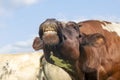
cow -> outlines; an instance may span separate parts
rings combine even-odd
[[[68,73],[63,70],[63,69],[49,63],[44,59],[43,54],[42,52],[27,52],[29,53],[24,53],[8,54],[0,54],[0,80],[72,80]],[[64,77],[61,77],[62,76]]]
[[[84,55],[84,54],[87,55],[83,58],[87,57],[86,58],[85,60],[82,60],[82,64],[83,66],[82,68],[83,72],[87,72],[91,69],[95,69],[95,70],[97,73],[97,80],[120,80],[120,46],[120,23],[108,22],[109,21],[92,20],[86,20],[88,21],[83,21],[78,23],[78,24],[80,27],[80,32],[86,35],[95,34],[97,33],[102,35],[100,39],[100,37],[97,37],[97,39],[93,38],[98,35],[94,35],[93,37],[90,36],[89,36],[85,38],[84,36],[82,37],[81,46],[80,53]],[[81,55],[80,58],[82,57]],[[87,80],[89,80],[88,78]]]
[[[81,70],[76,70],[80,68],[77,67],[78,63],[79,57],[80,52],[79,54],[79,39],[80,35],[79,26],[78,24],[72,21],[70,21],[66,23],[64,23],[55,19],[48,19],[46,20],[40,25],[39,32],[39,36],[40,36],[39,38],[35,38],[34,42],[33,43],[33,47],[35,50],[39,50],[39,48],[43,48],[44,54],[46,60],[50,63],[54,64],[55,62],[56,61],[52,59],[51,56],[53,53],[53,56],[58,57],[58,58],[63,60],[63,63],[66,63],[70,65],[67,68],[63,67],[62,68],[66,70],[72,77],[74,80],[78,80],[82,78],[83,78],[81,72],[82,74]],[[39,41],[40,41],[42,45],[43,44],[43,47],[39,43],[38,45]],[[70,69],[72,70],[69,70]]]
[[[0,80],[39,80],[38,78],[39,74],[40,64],[40,59],[42,55],[42,53],[36,53],[32,52],[34,53],[25,53],[9,54],[0,54]]]
[[[37,44],[34,43],[33,45],[35,50],[44,49],[44,55],[46,60],[51,63],[54,64],[55,61],[49,56],[53,55],[59,58],[60,59],[62,59],[72,65],[72,70],[73,68],[74,72],[72,75],[74,78],[75,76],[75,80],[120,80],[120,46],[119,48],[120,42],[120,24],[118,23],[114,23],[106,21],[94,20],[90,20],[82,21],[76,24],[75,22],[71,22],[63,23],[54,19],[47,19],[47,20],[43,22],[40,26],[39,31],[39,39]],[[35,46],[39,44],[42,43],[42,45],[40,45],[35,49]],[[70,75],[71,73],[67,70],[65,71],[68,71]],[[79,27],[79,31],[78,29]]]

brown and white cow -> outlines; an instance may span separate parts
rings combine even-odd
[[[73,73],[75,74],[71,75],[75,77],[75,80],[120,80],[120,46],[119,48],[120,42],[120,24],[116,23],[113,23],[105,21],[91,20],[80,22],[77,24],[73,22],[70,22],[66,23],[63,25],[60,21],[49,19],[42,23],[39,30],[40,39],[42,39],[44,53],[47,61],[53,63],[50,57],[52,51],[54,56],[59,57],[59,58],[69,62],[73,67],[73,68],[77,74]],[[36,50],[40,49],[41,44],[36,48]],[[78,32],[78,24],[80,28],[79,27],[80,30]],[[36,45],[34,41],[33,47],[34,46]]]
[[[83,72],[87,72],[91,69],[95,69],[97,72],[98,76],[98,80],[120,80],[120,24],[118,23],[114,23],[105,21],[93,20],[90,20],[81,22],[78,23],[80,27],[80,32],[86,34],[84,35],[89,35],[99,33],[103,36],[103,38],[97,37],[98,38],[94,39],[95,34],[93,37],[89,36],[84,38],[83,36],[82,39],[83,41],[80,42],[82,43],[81,45],[80,54],[87,55],[83,57],[84,56],[80,56],[80,60],[81,58],[86,59],[84,60],[82,60],[82,66],[83,64],[82,68]]]
[[[41,58],[43,54],[41,53],[19,53],[21,54],[17,53],[19,54],[0,54],[0,80],[39,80],[38,75],[39,77],[40,63],[40,58]]]
[[[43,60],[44,62],[39,61],[44,57],[42,57],[43,55],[42,51],[41,53],[39,52],[34,52],[32,53],[25,53],[9,54],[0,54],[0,80],[71,80],[71,78],[68,74],[68,73],[63,70],[63,69],[51,64],[47,62],[45,61],[47,60]],[[62,76],[64,77],[61,77]]]

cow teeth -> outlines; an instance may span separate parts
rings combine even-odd
[[[57,34],[57,32],[53,31],[48,31],[44,32],[44,34]]]
[[[49,27],[44,29],[43,28],[44,32],[49,31],[56,31],[56,28],[53,28]]]

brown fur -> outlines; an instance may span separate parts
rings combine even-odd
[[[86,59],[79,62],[82,62],[83,67],[82,67],[85,73],[86,72],[90,73],[87,71],[91,70],[89,68],[95,69],[97,72],[97,76],[98,80],[120,80],[120,46],[119,48],[120,42],[120,37],[114,32],[110,32],[106,30],[105,31],[102,27],[102,25],[108,24],[112,24],[109,22],[93,20],[88,20],[90,21],[86,21],[78,23],[81,27],[80,28],[80,32],[86,34],[90,34],[99,33],[104,36],[105,44],[102,45],[97,47],[86,45],[85,47],[83,44],[81,51],[80,49],[80,54],[84,54],[86,58]],[[103,42],[100,38],[98,42],[98,43]],[[82,56],[80,56],[80,61],[81,59],[81,57],[84,57]],[[89,80],[94,80],[92,79],[86,79]],[[91,43],[93,41],[88,41]],[[90,38],[87,40],[91,40]],[[95,43],[96,41],[94,41]],[[85,68],[86,67],[88,68]]]

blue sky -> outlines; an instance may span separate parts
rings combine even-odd
[[[50,18],[55,18],[59,20],[66,21],[72,20],[73,21],[77,21],[75,22],[91,19],[95,19],[112,21],[116,22],[120,22],[120,9],[119,11],[120,5],[120,0],[79,0],[0,0],[0,53],[13,53],[26,52],[30,52],[34,51],[32,48],[32,43],[35,36],[38,36],[38,30],[39,26],[45,19]]]

